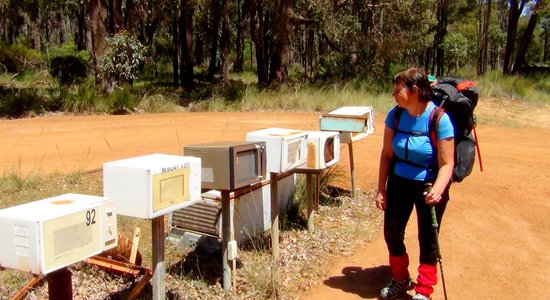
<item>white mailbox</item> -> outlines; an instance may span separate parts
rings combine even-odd
[[[246,141],[263,141],[266,143],[267,159],[267,172],[281,173],[289,171],[301,165],[306,163],[307,157],[307,133],[303,131],[279,128],[268,128],[249,132],[246,135]]]
[[[65,194],[58,196],[40,200],[0,210],[0,234],[2,241],[0,245],[0,266],[37,274],[46,274],[102,252],[118,245],[117,232],[117,218],[114,202],[112,198],[75,194]]]
[[[201,159],[196,157],[161,154],[152,154],[143,156],[105,163],[103,167],[104,196],[111,197],[116,201],[117,214],[145,219],[151,219],[190,205],[201,199]]]
[[[324,169],[337,163],[340,159],[340,137],[339,132],[329,131],[308,131],[308,138],[307,142],[308,144],[307,167],[315,169]]]
[[[369,106],[345,106],[320,116],[320,130],[325,131],[334,131],[345,132],[362,133],[366,135],[374,133],[373,107]]]

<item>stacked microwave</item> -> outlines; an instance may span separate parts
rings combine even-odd
[[[0,235],[2,239],[0,246],[0,267],[9,268],[44,275],[117,246],[117,218],[114,200],[110,198],[76,194],[66,194],[58,196],[40,200],[0,210]]]
[[[266,143],[267,159],[267,171],[275,173],[283,173],[296,168],[306,163],[307,157],[307,132],[289,129],[277,128],[268,128],[249,132],[246,135],[246,141],[262,141]]]
[[[104,196],[115,199],[118,214],[128,216],[146,219],[152,219],[166,214],[173,211],[193,204],[201,199],[201,158],[163,154],[151,154],[143,156],[105,163],[103,169]]]
[[[374,129],[373,107],[369,106],[345,106],[323,115],[319,118],[320,122],[320,130],[325,131],[337,131],[342,133],[341,138],[341,143],[348,143],[352,141],[360,139],[373,133]]]
[[[266,175],[266,159],[265,142],[224,141],[213,142],[184,146],[183,153],[187,156],[199,157],[201,160],[201,184],[203,189],[230,190],[234,190],[257,183],[264,179]]]
[[[340,159],[340,136],[339,132],[331,131],[307,131],[307,143],[308,147],[307,162],[306,167],[314,169],[325,169],[337,163]]]

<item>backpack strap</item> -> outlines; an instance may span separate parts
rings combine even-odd
[[[394,132],[396,132],[398,131],[398,127],[399,121],[404,109],[402,107],[396,106],[395,112],[394,115],[394,124],[393,128]]]
[[[432,111],[429,118],[428,128],[430,140],[435,151],[437,151],[438,146],[437,141],[437,129],[439,125],[439,122],[444,113],[444,109],[440,107],[436,106]]]

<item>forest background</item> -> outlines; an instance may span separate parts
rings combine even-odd
[[[334,102],[324,104],[330,98],[342,98],[345,93],[376,98],[389,93],[392,73],[409,66],[420,66],[438,77],[449,75],[467,77],[499,84],[500,88],[490,88],[489,84],[482,85],[483,96],[488,96],[548,103],[548,64],[550,53],[550,10],[544,0],[386,0],[150,0],[70,0],[66,1],[20,0],[0,0],[0,116],[6,118],[34,116],[48,112],[107,113],[159,112],[185,110],[205,110],[304,109],[304,102],[309,102],[307,109],[322,110],[334,108]],[[280,97],[297,98],[292,104]],[[302,95],[318,93],[309,99]]]

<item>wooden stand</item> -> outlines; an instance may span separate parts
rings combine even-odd
[[[222,241],[223,281],[223,289],[228,291],[231,287],[232,279],[232,268],[229,263],[228,256],[228,244],[231,239],[231,231],[232,223],[230,209],[230,191],[221,191],[222,203],[221,213],[222,215]]]
[[[301,168],[295,169],[295,173],[300,173],[306,175],[306,204],[307,216],[308,232],[313,233],[315,228],[314,227],[314,223],[315,213],[318,209],[319,203],[319,194],[320,196],[319,185],[320,175],[323,171],[321,169]]]
[[[164,300],[166,295],[165,288],[165,249],[164,226],[164,215],[152,219],[152,256],[153,276],[152,284],[153,292],[153,300]]]
[[[279,211],[278,188],[278,173],[270,172],[270,180],[271,214],[271,233],[272,253],[273,259],[276,260],[279,258]]]
[[[352,197],[355,198],[356,194],[355,175],[354,161],[353,150],[353,141],[350,140],[348,143],[349,154],[350,164],[351,179],[352,189]]]
[[[66,267],[50,273],[46,276],[46,278],[48,285],[48,295],[49,299],[64,300],[72,300],[72,286],[71,273]]]

